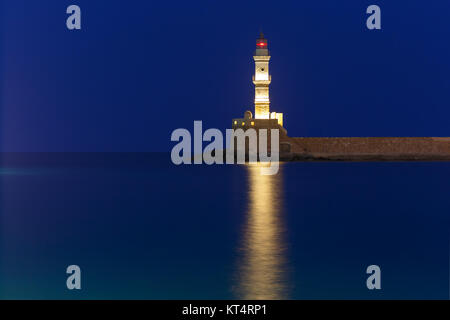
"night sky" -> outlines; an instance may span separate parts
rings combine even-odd
[[[1,151],[169,151],[171,147],[170,134],[175,128],[186,128],[193,132],[193,120],[203,120],[203,128],[230,128],[232,118],[242,116],[246,109],[253,110],[254,89],[251,79],[254,68],[252,56],[260,27],[268,38],[271,55],[270,72],[272,76],[270,90],[272,111],[284,112],[284,123],[290,136],[450,136],[450,0],[342,1],[331,0],[309,1],[167,1],[43,0],[39,1],[3,0],[0,9],[0,67]],[[66,27],[66,7],[72,4],[80,5],[82,13],[82,31],[69,31]],[[372,4],[380,5],[382,30],[369,31],[366,27],[366,8]]]

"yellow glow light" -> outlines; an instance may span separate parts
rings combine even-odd
[[[283,113],[276,113],[276,119],[278,120],[278,124],[281,126],[283,126]]]
[[[239,299],[287,299],[289,292],[289,287],[287,267],[286,242],[284,230],[286,221],[283,209],[283,179],[281,170],[276,176],[260,175],[261,166],[267,166],[267,164],[256,163],[247,165],[249,176],[247,193],[249,197],[248,210],[246,214],[246,222],[242,232],[243,238],[239,246],[243,256],[238,265],[238,272],[239,276],[234,287]]]

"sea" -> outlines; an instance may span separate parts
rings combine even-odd
[[[276,175],[262,175],[259,164],[229,165],[174,165],[167,153],[6,153],[0,155],[0,299],[449,299],[450,162],[281,162]],[[80,266],[81,289],[69,290],[67,268],[72,265]],[[379,266],[380,289],[368,289],[368,266]]]

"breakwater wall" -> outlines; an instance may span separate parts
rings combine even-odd
[[[396,160],[400,161],[405,160],[421,160],[425,161],[440,160],[450,160],[450,137],[285,137],[280,139],[280,145],[281,157],[286,160],[371,160],[375,161],[382,160]]]

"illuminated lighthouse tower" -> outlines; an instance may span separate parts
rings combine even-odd
[[[271,112],[270,111],[269,86],[271,82],[271,75],[269,75],[269,65],[270,57],[267,44],[267,39],[265,39],[263,34],[261,33],[259,38],[256,41],[256,49],[253,57],[255,62],[255,73],[253,76],[253,82],[255,86],[255,92],[254,107],[255,105],[254,118],[251,111],[246,111],[244,114],[244,118],[234,118],[232,128],[235,129],[241,128],[245,130],[249,128],[262,129],[276,128],[280,129],[280,135],[286,135],[287,131],[283,127],[283,113]]]
[[[271,75],[269,75],[269,62],[270,58],[269,52],[267,46],[267,41],[261,32],[260,38],[256,40],[256,48],[255,53],[253,57],[255,62],[255,73],[253,77],[253,82],[255,86],[255,98],[254,102],[255,106],[255,119],[270,119],[270,112],[269,85],[271,82]]]

